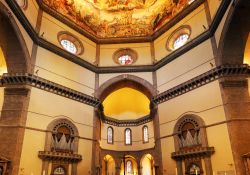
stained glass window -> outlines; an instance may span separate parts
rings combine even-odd
[[[65,171],[62,167],[58,167],[54,170],[53,174],[56,175],[65,175]]]
[[[77,50],[76,46],[75,45],[75,44],[68,40],[64,39],[62,41],[61,39],[61,44],[65,50],[66,50],[71,53],[76,54]]]
[[[148,128],[149,127],[145,126],[143,128],[143,142],[148,142],[149,140],[148,132]]]
[[[178,36],[175,40],[173,44],[173,48],[176,49],[180,48],[182,46],[186,43],[189,38],[189,35],[187,34],[182,34]]]
[[[113,142],[113,128],[112,127],[108,127],[107,132],[107,142],[110,144],[114,143]]]
[[[132,143],[131,130],[132,129],[127,128],[125,131],[125,144],[128,145]]]
[[[132,175],[133,173],[132,163],[129,159],[126,163],[126,174],[128,175]]]
[[[133,60],[131,56],[129,55],[123,55],[119,57],[118,60],[121,65],[129,65],[133,63]]]

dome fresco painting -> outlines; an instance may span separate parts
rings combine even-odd
[[[77,25],[89,34],[93,35],[97,38],[110,38],[143,37],[150,36],[157,31],[174,17],[194,1],[184,0],[115,0],[45,0],[41,0],[44,7],[47,7],[44,9],[52,9],[54,15],[60,15]]]

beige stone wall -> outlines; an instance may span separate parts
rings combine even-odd
[[[32,129],[26,129],[24,139],[22,152],[21,159],[20,169],[23,168],[26,174],[30,174],[32,172],[35,174],[40,174],[42,171],[42,160],[38,158],[38,151],[43,151],[44,149],[46,132],[44,132],[47,128],[47,127],[53,120],[61,118],[65,118],[71,121],[77,128],[79,133],[79,137],[78,154],[82,155],[82,160],[78,166],[78,174],[88,174],[89,171],[91,171],[92,149],[92,141],[84,139],[85,138],[92,139],[93,133],[93,108],[89,106],[57,95],[40,90],[32,87],[30,101],[27,118],[26,127],[30,128]]]
[[[94,73],[61,57],[47,50],[40,47],[39,47],[37,51],[37,55],[35,67],[35,73],[38,69],[39,70],[37,74],[38,76],[75,90],[82,92],[89,95],[92,95],[94,91],[95,75]]]
[[[212,47],[210,39],[207,40],[191,50],[182,55],[165,66],[157,70],[157,80],[158,92],[162,92],[178,85],[186,81],[212,69],[213,68],[210,63],[214,64],[215,66]]]
[[[101,143],[100,141],[101,148],[110,150],[125,151],[133,150],[133,151],[137,150],[141,150],[154,147],[154,139],[153,122],[148,122],[148,123],[141,125],[137,126],[119,127],[118,127],[102,123],[101,136]],[[125,145],[125,137],[124,132],[126,128],[130,128],[132,131],[132,145]],[[107,141],[107,128],[110,126],[113,128],[114,132],[114,144],[108,144]],[[148,126],[149,136],[149,142],[147,143],[143,143],[142,136],[142,128],[144,125]]]
[[[210,126],[206,128],[207,133],[208,145],[215,147],[215,153],[211,156],[212,162],[213,171],[225,171],[234,170],[234,166],[229,166],[229,164],[233,164],[233,159],[232,155],[230,142],[228,133],[226,123],[222,123],[226,121],[226,120],[218,81],[215,81],[192,91],[170,100],[166,102],[159,105],[160,132],[160,136],[164,137],[161,141],[162,152],[163,162],[163,168],[166,175],[175,173],[176,164],[171,158],[171,153],[175,151],[174,146],[174,140],[171,134],[173,134],[174,127],[179,118],[187,114],[193,114],[198,116],[202,118],[205,122],[205,126]]]

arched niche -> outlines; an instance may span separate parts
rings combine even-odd
[[[106,154],[102,160],[102,175],[106,175],[115,174],[116,170],[116,164],[114,159],[111,155],[107,154],[107,156]]]
[[[32,66],[31,65],[31,60],[25,41],[19,28],[14,18],[9,10],[0,2],[0,46],[3,52],[4,56],[6,60],[7,68],[8,72],[11,73],[27,72],[31,73]]]
[[[204,127],[205,125],[204,121],[198,116],[191,114],[190,114],[182,117],[178,120],[174,128],[174,130],[175,136],[174,134],[175,148],[177,150],[181,150],[179,149],[184,148],[190,146],[190,147],[194,146],[207,147],[208,145],[206,133],[206,131]],[[192,137],[192,138],[197,142],[192,145],[184,145],[180,142],[184,141],[182,139],[186,140],[188,136]],[[198,138],[193,138],[196,137]]]
[[[47,132],[46,136],[45,151],[56,151],[55,144],[56,144],[55,141],[56,140],[62,141],[61,140],[63,136],[68,137],[65,135],[69,135],[70,139],[69,141],[68,138],[65,138],[67,143],[70,142],[72,143],[70,151],[72,151],[72,153],[77,153],[78,149],[79,134],[77,129],[75,125],[69,120],[64,118],[58,118],[50,123],[47,128],[47,130],[50,132]],[[60,150],[59,147],[58,150]]]

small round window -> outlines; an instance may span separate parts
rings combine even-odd
[[[125,49],[120,49],[118,50],[113,54],[113,58],[114,62],[120,65],[130,65],[136,62],[137,58],[137,54],[134,50],[127,48]]]
[[[170,36],[167,41],[166,48],[168,51],[172,51],[177,49],[181,47],[187,43],[190,37],[191,33],[191,28],[188,26],[181,26],[181,27],[175,30]]]
[[[61,44],[65,50],[66,50],[74,54],[76,54],[77,50],[75,44],[68,40],[64,39],[62,41],[61,39]]]
[[[133,63],[133,60],[131,56],[129,55],[123,55],[119,57],[118,60],[121,65],[129,65]]]
[[[83,46],[81,42],[77,37],[72,34],[68,32],[62,31],[64,32],[59,32],[58,35],[58,40],[63,49],[64,49],[69,52],[73,54],[78,55],[82,54],[84,50]]]

